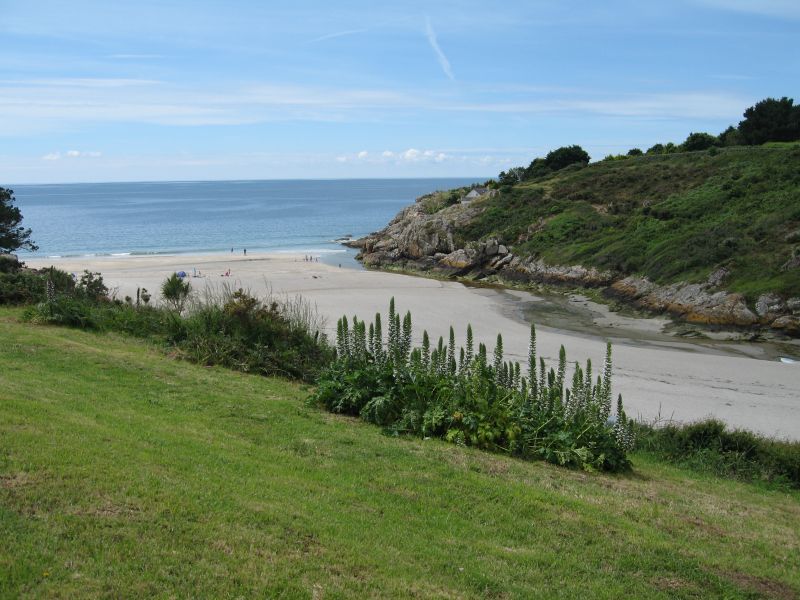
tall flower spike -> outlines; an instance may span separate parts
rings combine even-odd
[[[474,344],[473,333],[472,328],[470,323],[467,327],[466,338],[466,353],[465,360],[468,367],[470,365],[474,356]]]
[[[534,383],[537,379],[536,368],[536,333],[535,326],[532,322],[530,329],[529,353],[528,356],[528,376],[530,381]]]
[[[375,315],[375,344],[373,352],[375,356],[376,362],[382,363],[383,357],[383,344],[382,331],[381,316],[379,312]]]
[[[494,354],[494,361],[493,366],[497,385],[500,385],[502,381],[503,373],[502,375],[503,359],[503,344],[502,335],[498,333]]]
[[[558,371],[556,379],[555,386],[558,390],[559,395],[563,394],[564,380],[566,372],[566,352],[564,346],[562,345],[559,351],[559,356]]]
[[[452,375],[454,375],[456,371],[455,346],[455,336],[453,327],[451,325],[449,332],[448,351],[447,349],[448,372]]]

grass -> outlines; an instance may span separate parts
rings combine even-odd
[[[644,454],[635,455],[633,476],[594,475],[501,457],[430,440],[393,438],[353,419],[337,417],[305,405],[308,390],[295,384],[172,360],[145,343],[111,334],[20,324],[20,310],[0,309],[0,550],[0,597],[270,597],[301,598],[378,597],[527,598],[531,597],[794,598],[800,589],[800,495],[695,474],[662,464]]]
[[[789,296],[800,296],[800,269],[781,268],[800,251],[800,234],[792,235],[800,229],[800,147],[792,144],[763,147],[733,148],[715,151],[634,157],[619,161],[597,162],[583,169],[566,169],[543,179],[521,183],[486,201],[486,210],[454,235],[459,243],[498,235],[517,255],[541,257],[551,264],[581,264],[628,274],[646,275],[655,282],[702,281],[714,270],[724,265],[731,273],[723,286],[753,299],[765,292],[776,292]]]

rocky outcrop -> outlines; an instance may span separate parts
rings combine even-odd
[[[515,281],[532,281],[541,283],[577,285],[587,287],[598,287],[610,285],[615,280],[615,275],[611,272],[599,270],[593,267],[588,268],[580,265],[565,266],[561,265],[549,265],[540,259],[516,257],[508,266],[503,273],[503,278]]]
[[[457,249],[453,239],[453,232],[458,228],[467,224],[481,209],[473,203],[469,205],[454,205],[432,214],[427,214],[422,203],[416,203],[404,209],[382,230],[356,241],[350,245],[361,248],[360,259],[368,266],[394,265],[413,268],[428,266],[435,255],[449,255]]]
[[[723,291],[713,291],[710,283],[692,284],[680,283],[664,286],[658,286],[645,278],[631,276],[616,281],[607,289],[607,295],[623,300],[637,307],[660,313],[667,313],[693,323],[717,325],[751,326],[760,323],[759,318],[749,309],[743,296]]]
[[[750,308],[744,296],[724,290],[729,273],[724,267],[714,271],[705,282],[658,285],[644,277],[622,275],[618,273],[580,265],[552,265],[539,258],[515,255],[504,241],[494,237],[478,241],[458,242],[460,231],[483,210],[482,202],[452,205],[431,215],[427,213],[423,204],[418,202],[404,209],[382,230],[360,239],[347,241],[346,245],[360,249],[358,257],[366,266],[381,268],[391,267],[458,277],[482,279],[490,276],[501,282],[537,283],[601,288],[606,296],[654,313],[666,313],[688,322],[712,325],[746,327],[767,326],[794,336],[800,336],[800,298],[783,298],[776,294],[763,294]],[[528,234],[537,235],[535,226]]]

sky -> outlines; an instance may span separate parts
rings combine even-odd
[[[0,185],[31,183],[180,180],[491,176],[564,145],[581,144],[594,159],[659,142],[681,142],[690,131],[718,133],[741,119],[742,111],[762,98],[788,96],[800,100],[800,0],[575,0],[378,2],[150,0],[124,1],[0,0]]]

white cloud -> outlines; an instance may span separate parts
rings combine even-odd
[[[449,60],[439,45],[436,34],[431,23],[430,18],[426,17],[426,36],[431,47],[436,55],[441,68],[447,77],[451,80],[455,80]]]
[[[359,163],[377,164],[409,164],[442,163],[453,158],[450,154],[442,151],[429,149],[425,150],[421,150],[414,148],[409,148],[402,151],[396,151],[386,150],[378,154],[371,154],[366,151],[362,151],[352,154],[345,154],[337,156],[336,160],[341,163],[358,161]]]
[[[263,84],[225,88],[198,88],[138,79],[78,79],[0,80],[0,136],[19,136],[77,129],[87,123],[144,123],[171,126],[239,125],[283,121],[324,122],[373,122],[410,111],[499,113],[526,118],[537,115],[563,114],[571,117],[606,116],[642,119],[738,119],[743,109],[759,98],[717,91],[695,91],[654,94],[628,94],[598,90],[547,91],[521,90],[515,93],[484,91],[475,94],[435,93],[427,91],[380,89],[345,89]]]
[[[102,156],[102,152],[92,151],[81,151],[72,149],[74,150],[69,150],[63,153],[59,151],[46,154],[42,156],[42,160],[53,161],[60,160],[63,158],[71,159],[78,158],[98,158]]]

